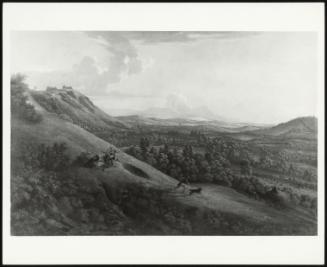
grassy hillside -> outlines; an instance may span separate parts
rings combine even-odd
[[[57,115],[61,118],[80,126],[81,127],[88,130],[95,130],[100,131],[116,129],[126,129],[127,125],[115,118],[110,116],[95,106],[89,98],[82,94],[70,88],[56,89],[58,88],[47,88],[47,91],[41,91],[29,90],[30,101],[42,112],[42,110]]]

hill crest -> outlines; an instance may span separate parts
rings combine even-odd
[[[75,124],[87,130],[98,131],[103,131],[115,129],[126,129],[128,125],[107,114],[100,109],[86,96],[70,87],[65,86],[61,89],[54,87],[49,87],[43,91],[29,90],[30,101],[43,113],[43,112],[55,114],[60,118]]]
[[[305,117],[299,117],[291,120],[266,129],[263,129],[254,131],[255,133],[260,134],[276,136],[288,136],[309,135],[316,135],[317,133],[317,118],[313,116],[307,116]]]

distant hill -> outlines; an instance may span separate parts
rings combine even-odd
[[[188,120],[208,121],[211,120],[223,120],[223,118],[211,111],[208,107],[204,106],[200,106],[196,107],[192,106],[188,101],[187,98],[182,95],[178,94],[172,94],[167,96],[165,105],[161,107],[151,107],[137,113],[137,115],[140,115],[144,117],[148,117],[162,119],[167,119],[180,118]]]
[[[182,111],[178,109],[174,109],[171,107],[152,107],[137,113],[143,117],[146,117],[162,119],[167,119],[180,118],[201,121],[208,121],[218,119],[223,119],[223,118],[212,113],[208,108],[204,107],[200,107],[184,110]]]
[[[145,126],[158,126],[175,127],[173,126],[180,127],[191,127],[197,130],[209,130],[223,132],[242,132],[255,130],[262,129],[268,126],[264,125],[243,123],[231,123],[223,121],[215,120],[205,120],[193,119],[177,118],[179,117],[173,118],[165,118],[167,119],[152,117],[147,117],[139,115],[130,115],[128,116],[117,116],[116,118],[120,121],[130,126],[134,126],[135,127],[144,125]]]
[[[210,130],[224,132],[241,132],[263,128],[259,125],[235,123],[231,123],[220,120],[211,120],[196,118],[179,118],[177,114],[169,114],[173,116],[170,118],[149,117],[140,115],[120,116],[115,117],[109,115],[96,106],[88,97],[70,87],[57,88],[53,87],[49,87],[44,91],[28,90],[29,100],[41,113],[48,113],[57,115],[58,117],[81,127],[93,133],[104,132],[114,130],[123,131],[130,128],[144,125],[147,126],[180,127],[193,127],[200,130]]]
[[[307,116],[309,117],[301,117],[291,120],[287,122],[276,125],[276,126],[264,129],[252,131],[254,132],[252,133],[259,134],[275,136],[300,137],[306,136],[309,137],[316,136],[317,134],[317,118],[312,116]]]

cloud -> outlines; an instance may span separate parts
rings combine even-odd
[[[160,31],[155,32],[151,31],[140,32],[134,31],[136,32],[122,32],[126,37],[132,40],[140,41],[144,44],[155,44],[159,43],[178,42],[186,42],[193,41],[189,34],[185,32]]]
[[[106,94],[106,88],[110,84],[119,82],[122,78],[127,76],[141,73],[147,67],[147,63],[140,59],[135,43],[138,42],[144,45],[153,45],[161,43],[192,42],[209,38],[218,39],[233,39],[246,37],[259,33],[251,32],[187,32],[165,31],[124,31],[120,32],[116,31],[89,31],[85,34],[107,50],[109,54],[108,58],[105,62],[105,69],[100,74],[97,66],[95,60],[89,57],[85,58],[73,67],[73,71],[76,74],[75,81],[78,80],[78,76],[84,76],[79,79],[84,82],[78,86],[93,87],[94,93],[99,94]]]
[[[137,49],[134,42],[138,42],[144,45],[153,45],[163,43],[193,42],[199,40],[211,38],[212,39],[233,39],[242,38],[258,34],[258,32],[193,32],[160,31],[89,31],[85,33],[108,51],[110,55],[107,62],[107,67],[108,71],[103,75],[108,75],[108,82],[118,82],[123,75],[129,75],[141,73],[144,67],[144,62],[139,58]]]
[[[91,32],[86,32],[87,35],[94,38],[101,38],[107,42],[107,45],[100,41],[100,42],[106,46],[109,51],[116,53],[116,46],[119,45],[120,51],[123,51],[127,54],[131,53],[137,57],[136,49],[131,43],[131,41],[138,41],[144,44],[152,45],[161,43],[184,42],[191,42],[203,39],[235,39],[247,37],[260,34],[260,32],[255,32],[245,31],[241,32],[233,31],[222,31],[218,32],[214,31],[93,31]]]
[[[137,50],[134,45],[130,42],[128,38],[118,32],[94,31],[96,32],[85,32],[88,36],[95,39],[109,52],[108,67],[108,73],[110,70],[110,75],[115,76],[117,81],[119,81],[122,75],[126,74],[130,75],[140,73],[142,70],[142,61],[138,58]]]
[[[90,56],[85,56],[78,62],[73,65],[71,69],[66,71],[30,72],[30,82],[40,88],[44,88],[49,85],[56,86],[60,86],[63,84],[70,85],[83,92],[92,95],[107,95],[110,84],[116,83],[120,82],[122,78],[138,74],[153,64],[153,62],[147,62],[148,59],[141,59],[138,54],[137,45],[154,45],[164,43],[178,43],[193,42],[206,39],[233,39],[246,37],[258,33],[252,32],[188,32],[166,31],[104,31],[88,31],[83,34],[98,46],[104,48],[108,55],[101,58],[101,64],[98,62],[96,57]]]
[[[105,72],[100,73],[99,69],[96,62],[93,58],[86,56],[78,63],[72,66],[71,70],[61,71],[46,71],[48,72],[35,71],[27,72],[27,81],[31,87],[36,87],[41,90],[46,88],[48,86],[53,86],[60,87],[64,85],[68,85],[81,91],[87,94],[96,95],[102,95],[106,93],[107,86],[109,82],[115,82],[116,77],[111,76]]]
[[[175,93],[171,93],[173,94],[168,95],[166,101],[166,107],[171,109],[182,113],[188,112],[192,109],[191,108],[186,97],[184,95]]]

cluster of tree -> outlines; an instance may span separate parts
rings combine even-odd
[[[284,192],[287,193],[290,199],[290,201],[296,205],[299,205],[310,209],[314,211],[316,211],[317,207],[317,197],[315,197],[308,195],[299,193],[294,191],[292,188],[283,186],[284,187],[280,187],[279,190]]]
[[[93,168],[101,166],[103,170],[112,166],[113,166],[115,160],[117,160],[116,156],[116,152],[113,148],[109,148],[106,152],[105,150],[102,154],[94,154],[87,152],[84,151],[79,154],[72,163],[73,166],[76,166],[88,168]]]
[[[192,132],[205,147],[207,151],[211,151],[214,153],[222,155],[226,158],[233,164],[240,165],[242,169],[242,164],[248,165],[252,168],[267,170],[270,172],[285,175],[287,175],[292,178],[294,177],[298,177],[308,181],[313,181],[316,179],[316,175],[311,171],[298,169],[294,163],[294,155],[287,152],[280,148],[272,148],[265,146],[255,146],[252,142],[250,146],[247,142],[241,142],[227,138],[209,138],[198,132]],[[310,164],[313,159],[309,157],[303,158],[303,155],[299,155],[304,163]]]
[[[26,77],[20,74],[16,74],[11,77],[11,111],[12,115],[19,117],[19,118],[29,122],[35,123],[39,122],[43,119],[42,118],[41,114],[37,113],[37,112],[32,104],[28,103],[28,98],[26,95],[27,91],[29,90],[27,85],[24,81]]]
[[[298,168],[291,162],[289,158],[286,154],[282,152],[278,152],[278,153],[274,155],[270,153],[266,150],[262,150],[263,152],[260,157],[260,161],[255,163],[255,167],[262,169],[269,170],[270,172],[283,174],[288,176],[290,180],[294,180],[296,178],[294,177],[300,178],[306,181],[316,181],[316,176],[313,172],[306,169],[302,170]]]
[[[67,147],[66,143],[58,143],[56,142],[51,145],[39,144],[41,145],[32,145],[22,146],[21,149],[20,156],[13,159],[14,164],[13,168],[17,170],[27,168],[29,169],[59,172],[69,169],[71,167],[78,167],[93,168],[99,166],[101,166],[103,170],[112,166],[114,161],[117,160],[116,156],[116,152],[113,148],[109,148],[109,149],[100,154],[91,153],[86,151],[80,153],[76,158],[72,159],[69,156],[67,152]]]
[[[127,153],[139,159],[148,163],[156,168],[180,181],[199,182],[210,182],[225,186],[231,187],[241,192],[246,193],[254,197],[265,198],[271,190],[271,187],[264,186],[259,180],[251,176],[252,175],[250,162],[245,159],[245,160],[240,161],[241,169],[241,175],[234,174],[231,169],[231,164],[228,158],[228,145],[221,147],[227,150],[221,149],[215,145],[206,150],[205,154],[198,153],[194,153],[192,146],[186,145],[183,149],[179,150],[175,148],[172,149],[166,144],[162,147],[157,148],[153,146],[151,148],[149,141],[146,137],[141,138],[139,147],[132,146],[126,150]],[[226,153],[219,153],[225,151]]]
[[[55,98],[51,97],[51,94],[42,92],[38,92],[34,91],[32,95],[35,100],[47,111],[51,113],[54,113],[58,115],[64,114],[68,116],[71,120],[78,120],[78,118],[70,108],[64,105],[59,101]]]
[[[233,175],[232,183],[231,187],[236,190],[240,192],[245,193],[252,197],[256,199],[262,199],[271,202],[275,204],[280,204],[281,200],[278,194],[278,190],[276,186],[266,185],[263,183],[257,178],[250,176],[247,175],[243,176],[237,175]]]
[[[259,161],[254,161],[253,166],[259,169],[266,170],[272,173],[280,174],[288,176],[290,180],[293,180],[295,177],[303,179],[307,181],[314,181],[316,178],[315,174],[310,171],[306,170],[302,170],[294,165],[294,157],[282,151],[276,152],[272,152],[265,148],[261,148],[259,153],[260,153]]]
[[[306,170],[303,171],[302,179],[308,181],[315,181],[317,180],[317,176],[312,172],[306,169]]]
[[[312,166],[317,167],[317,153],[315,150],[315,153],[306,154],[304,153],[297,153],[295,152],[289,153],[290,159],[291,161],[301,163],[308,164]]]
[[[317,184],[313,181],[308,182],[302,179],[298,179],[301,177],[299,176],[297,177],[293,175],[283,174],[277,175],[274,173],[267,172],[263,172],[257,169],[253,172],[255,176],[258,176],[263,179],[272,182],[277,185],[278,184],[282,183],[289,186],[301,189],[305,189],[316,190],[317,188]]]
[[[228,162],[222,158],[218,158],[214,160],[209,159],[209,156],[205,156],[199,153],[194,153],[192,147],[188,145],[181,150],[174,148],[172,149],[166,144],[162,147],[157,148],[153,146],[151,148],[149,141],[145,136],[140,141],[140,146],[131,146],[126,152],[135,157],[150,164],[165,173],[179,180],[186,180],[190,182],[197,182],[202,181],[211,182],[218,177],[217,170],[218,169],[221,176],[225,176],[228,180],[228,172],[227,168]]]
[[[67,147],[65,143],[56,143],[49,145],[41,144],[27,151],[23,154],[21,159],[26,166],[31,167],[37,169],[41,169],[49,171],[60,171],[64,170],[71,165],[70,159],[67,153]]]
[[[197,143],[195,139],[190,137],[188,134],[181,133],[177,133],[169,130],[161,131],[151,129],[147,129],[145,125],[145,129],[132,129],[120,131],[121,130],[112,130],[108,131],[108,129],[96,129],[92,130],[92,133],[105,140],[119,147],[125,147],[133,145],[138,145],[139,141],[142,137],[146,137],[150,141],[152,145],[157,145],[157,146],[161,145],[165,143],[169,144],[172,146],[183,146],[187,138],[187,143],[195,146]]]
[[[103,235],[126,234],[133,234],[132,226],[124,218],[116,207],[109,201],[103,188],[89,171],[76,168],[67,167],[63,168],[58,166],[55,162],[68,163],[65,156],[64,161],[60,160],[62,152],[54,152],[56,151],[65,151],[58,144],[53,146],[37,147],[41,153],[34,149],[33,154],[42,154],[46,155],[42,161],[44,164],[37,163],[34,167],[39,167],[36,169],[31,169],[32,166],[25,166],[18,172],[16,170],[11,179],[11,230],[13,235],[75,235],[96,234],[103,233]],[[54,155],[56,160],[51,164],[51,160]]]
[[[230,187],[240,192],[245,193],[257,199],[263,199],[275,202],[280,200],[278,194],[278,189],[265,184],[252,175],[252,167],[272,170],[289,176],[299,175],[298,171],[291,163],[287,165],[287,155],[281,152],[275,153],[265,149],[261,150],[261,156],[257,161],[253,156],[252,151],[245,145],[234,141],[223,138],[209,138],[197,132],[192,132],[193,137],[199,138],[202,144],[205,148],[203,153],[194,153],[192,145],[185,145],[180,150],[178,147],[165,144],[162,146],[150,146],[150,140],[146,137],[142,137],[138,146],[131,146],[125,151],[135,157],[151,165],[165,173],[181,181],[198,182],[210,182]],[[304,196],[300,196],[298,201],[294,201],[298,204],[308,208],[314,207],[314,200],[309,200]],[[302,175],[306,177],[312,177],[312,174],[306,170]],[[235,165],[240,166],[240,173],[234,173]],[[294,193],[292,198],[297,199]],[[276,182],[281,182],[277,178]]]
[[[280,153],[277,155],[275,155],[263,147],[261,150],[259,162],[257,162],[257,167],[275,172],[284,173],[288,173],[293,174],[295,171],[294,167],[288,164],[287,165],[288,159],[284,154]]]
[[[211,139],[202,132],[198,130],[191,130],[190,133],[190,137],[193,137],[199,145],[207,145],[210,141]],[[216,140],[216,138],[212,140],[212,141]]]

